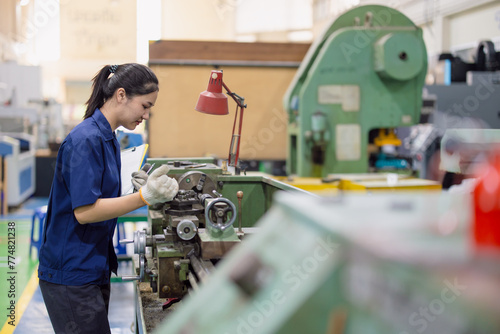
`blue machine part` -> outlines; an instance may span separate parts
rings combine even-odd
[[[447,59],[444,61],[445,63],[444,80],[444,84],[449,86],[451,83],[451,61],[448,59]]]
[[[123,150],[130,148],[139,146],[144,144],[144,141],[142,135],[137,133],[133,133],[121,131],[117,131],[116,136],[117,134],[117,139],[120,144],[120,149]],[[145,163],[148,157],[148,152],[146,152],[143,162],[141,166]]]
[[[21,193],[24,193],[30,189],[34,183],[32,176],[33,174],[33,170],[32,166],[29,166],[29,167],[25,169],[20,172],[19,183],[19,188]]]
[[[295,96],[292,97],[290,104],[290,109],[293,110],[298,110],[299,106],[299,97],[295,95]]]
[[[375,168],[379,170],[392,170],[396,169],[398,170],[409,169],[410,167],[408,162],[404,159],[402,159],[390,157],[382,153],[380,153],[376,162],[375,163]]]
[[[143,143],[143,139],[141,134],[125,132],[121,131],[117,131],[117,139],[119,142],[122,150],[125,149],[142,145]]]
[[[4,158],[4,162],[7,168],[6,185],[8,191],[7,202],[9,206],[18,206],[33,194],[35,189],[35,160],[34,137],[31,135],[23,133],[0,133],[0,155]]]
[[[10,145],[6,143],[2,142],[0,142],[0,156],[4,156],[8,155],[13,154],[13,147]]]

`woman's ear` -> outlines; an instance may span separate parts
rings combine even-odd
[[[126,94],[126,90],[125,92],[124,88],[119,88],[116,90],[116,94],[117,102],[122,102],[126,101],[127,97]]]

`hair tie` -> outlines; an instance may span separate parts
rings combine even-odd
[[[111,65],[109,69],[110,73],[115,73],[118,67],[118,65]]]

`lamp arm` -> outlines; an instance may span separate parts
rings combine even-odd
[[[232,92],[223,81],[222,83],[223,86],[226,90],[228,95],[232,97],[233,99],[237,104],[240,108],[245,108],[247,107],[245,103],[244,105],[244,97],[242,97],[237,94]]]
[[[228,161],[230,166],[239,167],[239,155],[241,138],[242,122],[244,109],[248,106],[244,102],[244,98],[231,91],[224,82],[221,83],[226,90],[228,95],[235,101],[237,105],[237,109],[235,115],[232,134],[229,157]],[[239,121],[238,128],[237,132],[235,131],[237,122],[238,115],[239,113]]]

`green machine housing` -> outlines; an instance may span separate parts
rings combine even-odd
[[[403,14],[394,9],[377,5],[368,5],[355,8],[338,17],[311,46],[284,97],[284,106],[289,116],[287,170],[288,175],[323,177],[331,173],[364,173],[369,171],[369,145],[376,130],[390,131],[395,128],[410,126],[419,122],[422,100],[422,91],[427,69],[427,55],[421,29]]]

